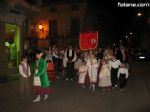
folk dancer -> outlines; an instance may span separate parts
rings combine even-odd
[[[47,68],[48,76],[49,80],[54,81],[56,80],[55,69],[52,56],[52,50],[50,49],[48,49],[47,54],[45,58],[45,59],[47,63]]]
[[[47,69],[47,65],[46,61],[42,58],[43,54],[42,51],[38,50],[36,54],[37,61],[36,61],[34,69],[35,73],[34,71],[34,94],[37,95],[36,99],[33,100],[33,102],[37,102],[41,101],[41,95],[45,95],[44,96],[43,100],[47,100],[48,98],[49,92],[50,94],[50,90],[49,86],[51,85],[48,79]]]
[[[79,77],[78,82],[81,86],[81,87],[85,88],[85,80],[87,73],[87,68],[86,63],[83,59],[81,66],[80,64],[78,72],[79,72]]]
[[[97,82],[98,66],[98,63],[96,58],[95,55],[96,54],[90,53],[90,57],[88,58],[87,59],[87,65],[86,63],[88,70],[88,75],[90,80],[90,84],[89,89],[92,89],[92,91],[95,91],[95,86]]]
[[[129,75],[128,69],[127,68],[125,64],[126,63],[121,63],[121,65],[118,71],[118,73],[117,77],[119,81],[119,86],[121,92],[126,86],[127,84],[127,79]]]
[[[19,67],[20,81],[20,88],[21,98],[25,99],[24,98],[25,96],[30,97],[30,79],[31,73],[29,64],[27,62],[27,56],[22,56],[21,63],[20,61]]]
[[[110,72],[107,62],[104,60],[102,60],[102,65],[101,69],[99,73],[99,87],[101,87],[103,92],[104,91],[106,90],[109,91],[111,90],[111,83]]]
[[[74,63],[76,60],[77,59],[76,54],[71,45],[68,46],[70,47],[66,50],[65,54],[65,58],[64,56],[65,60],[64,60],[66,64],[66,70],[67,76],[66,81],[71,80],[72,81],[75,76]]]
[[[52,51],[52,57],[54,65],[55,73],[57,76],[57,78],[60,78],[60,64],[59,66],[60,59],[58,49],[55,44],[54,46],[53,44]]]
[[[82,65],[82,61],[84,61],[79,57],[78,57],[74,64],[74,66],[75,72],[78,77],[79,73],[80,72],[78,72],[81,65]]]
[[[112,60],[109,61],[109,68],[111,72],[111,78],[112,88],[118,87],[118,81],[117,76],[118,70],[121,64],[120,60],[116,59],[116,58],[113,54],[112,56]]]

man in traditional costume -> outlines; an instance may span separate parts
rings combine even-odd
[[[65,54],[65,58],[64,56],[65,60],[63,61],[66,61],[66,68],[67,76],[66,80],[73,80],[73,79],[75,76],[74,63],[76,60],[77,59],[76,54],[71,45],[68,46],[70,47],[66,50]]]

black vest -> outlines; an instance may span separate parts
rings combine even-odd
[[[74,50],[72,48],[72,56],[69,56],[69,48],[67,51],[67,57],[69,61],[73,61],[72,60],[74,57]]]

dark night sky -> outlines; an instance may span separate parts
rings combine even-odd
[[[135,8],[131,7],[133,8],[126,7],[122,8],[123,7],[118,7],[117,1],[113,2],[99,2],[95,0],[94,2],[94,0],[90,3],[95,7],[95,9],[97,12],[98,17],[99,17],[102,15],[98,12],[101,12],[101,10],[106,11],[104,12],[109,13],[113,20],[112,21],[114,24],[115,30],[116,28],[117,35],[121,35],[127,31],[134,31],[134,30],[136,31],[137,26],[138,28],[137,24],[138,22],[141,26],[144,25],[148,16],[148,8]],[[138,12],[142,12],[143,14],[143,16],[142,17],[138,17],[137,14]],[[137,2],[134,0],[132,0],[133,4],[134,2],[135,1],[136,4]],[[142,2],[143,3],[147,3],[143,1],[145,0],[142,1]]]

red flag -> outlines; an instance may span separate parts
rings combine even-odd
[[[98,43],[98,32],[83,32],[85,33],[80,33],[80,37],[79,41],[80,49],[82,50],[86,50],[95,49],[97,47]]]

